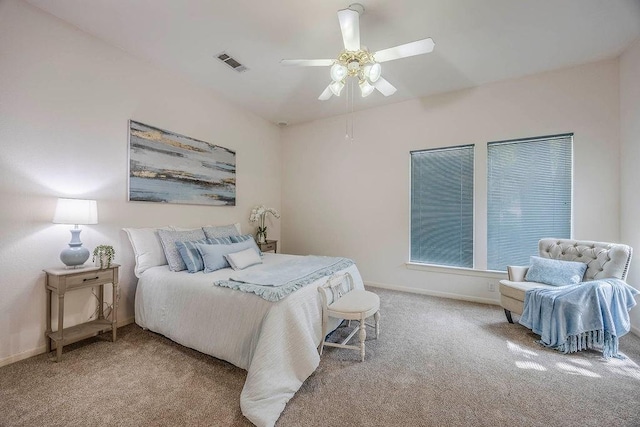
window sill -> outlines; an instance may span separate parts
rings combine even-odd
[[[411,262],[406,262],[405,264],[407,269],[420,271],[467,276],[489,278],[504,279],[508,278],[506,270],[505,272],[489,270],[482,270],[458,267],[444,266]]]

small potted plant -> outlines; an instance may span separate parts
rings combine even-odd
[[[113,247],[109,245],[99,245],[94,249],[93,254],[93,261],[98,268],[102,269],[110,267],[115,255],[115,251]]]

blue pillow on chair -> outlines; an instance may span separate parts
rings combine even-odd
[[[561,286],[577,284],[583,281],[583,276],[587,269],[587,264],[581,262],[565,261],[532,256],[530,266],[525,277],[526,281],[542,283],[554,286]]]

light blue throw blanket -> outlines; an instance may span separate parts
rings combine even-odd
[[[271,265],[267,265],[258,270],[249,269],[233,276],[228,280],[221,280],[214,282],[214,285],[220,286],[255,294],[269,301],[278,301],[296,290],[325,276],[329,276],[354,264],[352,260],[344,258],[317,256],[306,256]]]
[[[565,353],[575,352],[586,349],[601,348],[605,358],[613,357],[623,358],[618,352],[618,339],[630,331],[630,320],[628,311],[637,304],[634,298],[640,292],[619,279],[603,279],[549,289],[545,288],[534,288],[526,292],[524,303],[524,310],[519,323],[541,336],[541,344]]]

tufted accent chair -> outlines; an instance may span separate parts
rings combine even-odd
[[[588,281],[607,278],[614,278],[625,280],[627,275],[632,255],[632,248],[626,245],[602,242],[547,238],[539,241],[539,257],[568,261],[575,261],[587,264],[587,269],[584,276],[583,281]],[[508,321],[513,324],[512,313],[522,314],[525,294],[528,289],[538,287],[553,288],[553,286],[535,282],[526,282],[525,277],[529,267],[508,266],[508,280],[500,280],[500,301]]]

